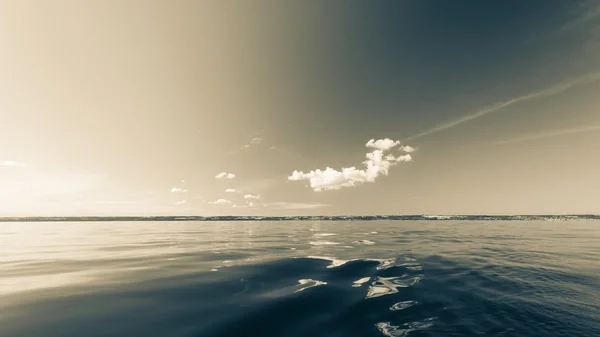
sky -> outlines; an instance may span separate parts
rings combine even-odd
[[[574,214],[600,213],[600,2],[594,1],[495,1],[278,1],[8,0],[0,4],[0,216],[165,215],[353,215],[382,214]]]

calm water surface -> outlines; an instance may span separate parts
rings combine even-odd
[[[577,221],[455,221],[191,222],[0,223],[0,337],[138,336],[527,336],[600,336],[600,221],[581,220]]]

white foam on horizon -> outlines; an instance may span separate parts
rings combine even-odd
[[[309,242],[310,245],[317,246],[333,245],[337,245],[339,244],[338,242],[326,241],[313,241]]]
[[[356,240],[358,241],[354,241],[351,243],[357,244],[370,245],[374,245],[375,243],[375,242],[368,240]]]

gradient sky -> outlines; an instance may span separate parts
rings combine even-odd
[[[47,1],[9,0],[0,4],[0,216],[39,215],[175,215],[410,214],[531,214],[600,213],[600,3],[596,1],[428,1],[237,1],[65,0]],[[385,138],[401,142],[383,153],[393,155],[365,169],[365,155],[378,150],[366,142]],[[329,173],[310,171],[330,167]],[[342,167],[356,170],[342,174]]]

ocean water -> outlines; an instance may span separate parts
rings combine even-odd
[[[133,222],[0,222],[0,337],[158,336],[289,336],[521,336],[600,336],[600,221],[571,219],[564,221],[434,221],[227,221]]]

